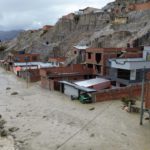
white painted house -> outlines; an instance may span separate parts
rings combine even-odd
[[[131,83],[141,82],[142,80],[143,69],[145,68],[146,71],[150,71],[150,47],[146,46],[148,47],[144,47],[143,56],[142,58],[136,58],[118,59],[111,59],[109,60],[110,64],[110,69],[111,67],[109,74],[110,78],[120,84],[127,85]]]

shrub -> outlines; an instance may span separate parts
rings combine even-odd
[[[0,46],[0,52],[4,51],[6,48],[6,46]]]

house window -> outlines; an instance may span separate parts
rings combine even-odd
[[[77,54],[76,50],[75,52],[74,50],[74,54]]]
[[[95,55],[97,64],[100,63],[101,59],[101,54],[100,53],[96,53]]]
[[[17,62],[19,62],[20,58],[19,57],[15,57],[14,61]]]
[[[30,61],[30,57],[29,56],[25,56],[24,59],[24,61],[29,62]]]
[[[93,65],[92,64],[88,64],[87,67],[89,68],[93,68]]]
[[[35,56],[33,56],[32,59],[33,61],[37,61],[37,57]]]
[[[121,79],[130,80],[130,70],[118,69],[118,72],[117,77]]]
[[[88,59],[91,59],[91,53],[88,53]]]
[[[97,65],[96,64],[95,68],[97,72],[97,73],[101,73],[101,66]]]

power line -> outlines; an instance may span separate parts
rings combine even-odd
[[[54,150],[58,150],[63,146],[69,141],[73,138],[83,130],[91,123],[95,120],[96,120],[96,118],[103,114],[113,103],[113,102],[107,106],[99,113],[93,118],[89,121],[80,129],[67,139],[60,145]]]

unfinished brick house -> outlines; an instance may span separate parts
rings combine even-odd
[[[105,76],[109,74],[109,67],[108,60],[112,58],[135,58],[142,57],[142,53],[139,49],[135,48],[90,48],[86,49],[86,62],[85,62],[87,67],[93,69],[94,74],[98,75]]]
[[[40,69],[41,82],[41,86],[44,88],[51,90],[59,90],[60,86],[58,81],[64,80],[67,81],[73,81],[87,79],[93,77],[93,73],[92,71],[94,70],[86,68],[84,65],[78,64],[74,64],[76,65],[72,65],[68,67],[56,67],[44,69]]]
[[[150,9],[150,4],[149,0],[116,0],[115,3],[115,7],[114,11],[115,15],[123,15],[128,12],[133,11],[141,11],[145,10]]]
[[[86,58],[86,49],[89,47],[85,46],[74,46],[73,49],[73,55],[77,56],[76,57],[75,63],[81,63],[85,62]]]
[[[145,67],[145,72],[149,72],[150,70],[150,47],[148,46],[146,47],[144,47],[143,53],[143,57],[139,58],[118,58],[110,59],[109,61],[110,67],[109,78],[113,81],[115,82],[113,83],[117,85],[115,86],[124,86],[135,83],[140,83],[142,81],[143,77],[143,70]]]
[[[50,25],[45,25],[45,27],[44,25],[42,29],[45,31],[47,31],[54,28],[54,26]]]
[[[40,55],[38,54],[14,54],[13,57],[13,61],[16,62],[27,62],[25,61],[30,62],[35,62],[39,61],[40,57],[39,59]]]
[[[150,1],[146,0],[148,1],[136,3],[132,3],[128,6],[128,10],[133,11],[142,11],[150,9]]]

